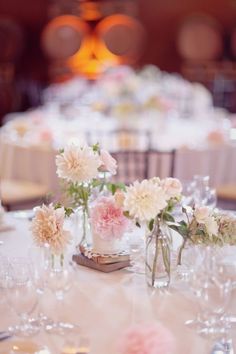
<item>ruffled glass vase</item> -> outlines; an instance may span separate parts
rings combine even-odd
[[[146,248],[145,267],[146,279],[147,283],[150,287],[157,288],[168,288],[170,281],[171,255],[170,249],[171,247],[171,240],[168,233],[167,226],[158,219],[154,223],[152,231],[147,234],[146,241]]]

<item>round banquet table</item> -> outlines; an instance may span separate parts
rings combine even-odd
[[[227,121],[208,118],[199,120],[174,118],[173,116],[161,116],[133,117],[121,120],[99,114],[84,112],[78,117],[69,120],[42,110],[35,111],[18,114],[0,129],[0,178],[6,178],[24,180],[45,185],[49,192],[57,192],[59,188],[59,181],[56,175],[55,154],[69,142],[83,144],[86,140],[88,131],[92,134],[95,143],[99,142],[103,148],[107,149],[111,152],[126,148],[132,149],[145,150],[149,144],[153,150],[169,151],[176,148],[175,169],[175,177],[185,180],[191,180],[194,174],[209,175],[212,187],[216,187],[222,184],[235,182],[236,176],[236,144],[232,143],[228,136],[230,129]],[[159,165],[154,160],[150,162],[149,177],[158,176],[163,178],[169,175],[169,163],[168,156],[163,156],[162,161]],[[133,129],[134,126],[138,135],[133,142],[126,138],[122,141],[110,134],[118,129]],[[213,131],[213,141],[208,141],[208,137]],[[145,138],[145,132],[150,133],[149,138]],[[133,175],[133,180],[140,176]]]
[[[175,350],[173,354],[211,354],[212,342],[201,337],[184,325],[185,320],[195,317],[197,308],[193,301],[183,293],[171,287],[168,293],[160,293],[156,291],[151,291],[146,285],[144,275],[139,275],[129,272],[125,269],[107,274],[76,265],[72,289],[65,296],[63,306],[53,300],[53,294],[46,291],[43,296],[43,304],[47,314],[54,318],[59,315],[66,321],[70,321],[80,325],[80,333],[90,341],[90,354],[118,354],[117,347],[117,341],[127,327],[135,323],[149,323],[155,321],[159,321],[171,330],[176,340]],[[14,226],[14,230],[0,232],[0,238],[4,243],[0,247],[1,254],[11,257],[18,256],[25,256],[32,241],[29,229],[29,221],[22,219],[15,219],[12,213],[8,213],[6,221]],[[65,338],[42,332],[29,340],[48,346],[51,354],[59,354]],[[13,310],[9,307],[1,295],[0,304],[0,331],[5,329],[10,325],[17,323],[17,318]],[[233,309],[236,314],[236,298],[233,293]],[[231,338],[235,338],[236,332],[234,328]],[[0,354],[1,348],[6,342],[0,342]]]

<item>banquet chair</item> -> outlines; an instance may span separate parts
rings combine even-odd
[[[123,128],[118,129],[106,130],[99,130],[99,129],[87,131],[86,134],[86,140],[89,145],[93,145],[94,144],[99,143],[100,147],[104,148],[110,151],[136,150],[146,150],[150,148],[151,140],[151,135],[150,131],[146,130],[133,129]]]
[[[161,178],[170,177],[174,177],[175,173],[175,169],[176,151],[175,149],[166,150],[154,149],[150,149],[149,152],[149,169],[148,174],[149,178],[156,176],[160,177]]]
[[[112,156],[116,159],[118,166],[117,170],[117,174],[113,178],[113,182],[122,182],[126,184],[130,184],[136,180],[141,180],[149,178],[148,177],[149,161],[149,150],[140,151],[138,150],[121,150],[113,153],[112,152]]]
[[[137,180],[141,180],[151,178],[157,176],[161,178],[174,176],[175,160],[175,150],[165,151],[156,150],[152,149],[142,151],[136,150],[123,150],[111,153],[112,155],[117,161],[118,166],[117,173],[113,178],[114,182],[120,181],[128,184]]]
[[[41,203],[46,201],[47,197],[48,190],[46,186],[36,183],[25,181],[10,179],[0,179],[0,199],[3,205],[8,211],[14,209],[21,209],[26,207],[30,208]]]

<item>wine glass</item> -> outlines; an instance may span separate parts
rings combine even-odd
[[[215,208],[217,204],[217,197],[216,190],[212,188],[207,188],[205,192],[205,196],[203,202],[204,205],[209,207],[211,208]]]
[[[31,323],[38,323],[40,327],[44,328],[48,325],[52,325],[53,321],[52,319],[48,318],[46,314],[45,313],[41,311],[41,301],[43,296],[45,292],[46,283],[46,279],[45,275],[49,265],[48,262],[49,254],[49,249],[46,244],[45,247],[32,246],[30,247],[28,252],[29,256],[29,260],[30,260],[33,266],[32,269],[33,278],[35,283],[36,289],[38,295],[39,303],[39,308],[38,317],[34,319],[31,320]]]
[[[194,175],[193,181],[194,191],[194,203],[197,207],[198,206],[204,205],[204,201],[206,197],[206,194],[209,189],[209,176]]]
[[[72,265],[68,264],[64,264],[63,266],[53,267],[55,268],[49,268],[45,270],[45,281],[46,287],[55,295],[57,302],[61,309],[63,305],[65,295],[71,288],[73,284],[74,280],[74,269]],[[65,335],[65,331],[71,331],[75,330],[78,326],[74,324],[67,322],[62,321],[54,321],[46,325],[47,332],[61,335]]]
[[[38,333],[39,329],[36,325],[33,326],[30,322],[30,316],[36,308],[37,304],[37,294],[31,270],[32,266],[29,262],[22,258],[15,258],[9,262],[9,271],[7,275],[7,299],[9,303],[12,307],[18,316],[20,320],[20,324],[16,326],[9,327],[9,331],[20,336],[30,336]]]

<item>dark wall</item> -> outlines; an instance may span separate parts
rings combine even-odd
[[[236,0],[139,0],[139,17],[146,30],[147,36],[144,50],[139,64],[152,63],[167,71],[179,71],[181,67],[181,59],[177,53],[176,44],[176,38],[179,27],[184,19],[189,15],[193,13],[203,12],[212,16],[218,20],[222,27],[222,32],[225,39],[225,49],[224,57],[232,59],[228,46],[230,33],[236,24]],[[44,56],[40,47],[40,34],[48,19],[48,6],[49,0],[0,0],[0,18],[7,17],[12,19],[22,26],[25,35],[23,56],[15,63],[15,74],[13,86],[9,86],[4,92],[12,91],[11,96],[6,103],[5,98],[0,98],[0,117],[8,111],[25,109],[32,105],[36,105],[38,98],[32,96],[48,83],[48,64],[47,60]],[[9,104],[13,96],[15,98],[20,89],[21,98],[13,104]]]

